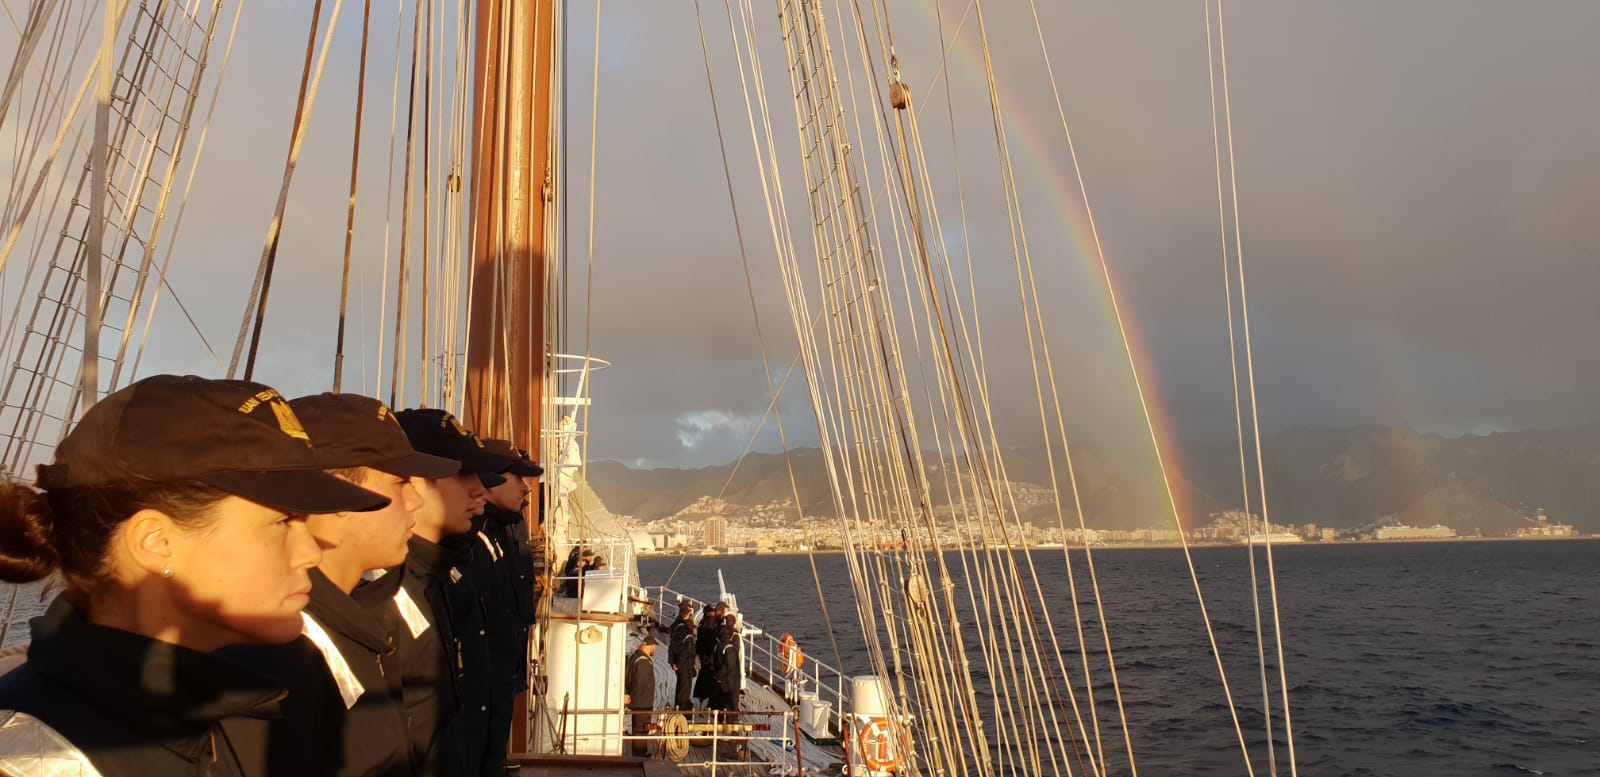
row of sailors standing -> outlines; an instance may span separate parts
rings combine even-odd
[[[38,488],[0,483],[0,579],[27,583],[59,572],[62,591],[33,625],[27,662],[0,678],[0,775],[378,775],[398,777],[503,775],[515,696],[526,688],[526,644],[535,609],[533,561],[523,514],[538,466],[508,441],[481,440],[441,409],[392,411],[378,400],[349,394],[325,394],[289,401],[261,383],[156,375],[113,393],[89,410],[39,471]]]

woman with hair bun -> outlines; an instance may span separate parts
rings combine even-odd
[[[289,642],[299,636],[310,587],[308,572],[322,556],[305,523],[305,514],[380,509],[389,500],[321,471],[307,435],[279,393],[257,383],[164,375],[150,377],[108,396],[88,411],[57,448],[53,464],[39,466],[38,490],[16,483],[0,485],[0,579],[21,584],[59,573],[64,590],[33,625],[27,662],[0,679],[0,774],[167,775],[257,775],[303,773],[307,764],[270,763],[266,725],[284,694],[279,684],[211,654],[228,645]]]

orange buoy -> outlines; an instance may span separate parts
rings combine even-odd
[[[804,664],[804,653],[790,633],[784,633],[780,639],[780,656],[783,672],[791,675],[798,671]]]

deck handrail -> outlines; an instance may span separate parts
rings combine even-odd
[[[848,698],[849,679],[841,670],[808,654],[802,666],[791,674],[783,672],[782,644],[777,636],[744,618],[741,612],[741,652],[749,669],[763,668],[767,684],[792,704],[798,704],[798,696],[791,698],[785,687],[778,684],[782,681],[797,682],[798,690],[810,690],[816,693],[819,701],[830,703],[828,721],[832,731],[841,732],[846,730],[846,702]],[[678,600],[689,600],[698,615],[706,603],[684,593],[661,586],[645,588],[656,593],[650,597],[653,615],[658,623],[668,627],[675,620]]]

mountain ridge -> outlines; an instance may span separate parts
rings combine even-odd
[[[1445,524],[1462,533],[1503,534],[1525,524],[1542,507],[1555,522],[1573,524],[1580,532],[1600,532],[1600,422],[1571,427],[1446,436],[1418,432],[1410,426],[1289,427],[1263,440],[1264,467],[1271,521],[1278,524],[1308,524],[1345,529],[1387,521],[1415,525]],[[668,517],[706,497],[717,497],[737,507],[799,500],[805,515],[831,519],[836,511],[820,449],[804,448],[782,453],[751,453],[740,462],[694,468],[635,469],[614,461],[591,462],[588,481],[613,511],[647,521]],[[1102,452],[1073,449],[1074,468],[1087,524],[1092,528],[1125,529],[1169,526],[1170,512],[1161,479],[1150,467],[1132,467]],[[1183,468],[1169,471],[1171,486],[1188,525],[1202,525],[1211,513],[1244,508],[1236,443],[1197,445],[1177,452]],[[1049,498],[1051,466],[1043,449],[1008,449],[1000,452],[1008,481],[1047,496],[1019,509],[1023,520],[1054,524],[1058,519],[1054,500]],[[933,464],[928,474],[935,506],[948,502],[941,469]],[[1054,468],[1064,494],[1068,480],[1058,451]],[[1077,523],[1069,500],[1063,511],[1070,523]]]

